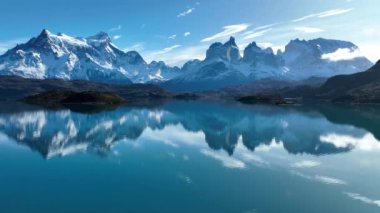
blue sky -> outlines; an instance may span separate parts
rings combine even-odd
[[[173,65],[180,65],[187,60],[195,58],[204,58],[207,47],[212,43],[218,41],[224,42],[230,36],[235,36],[239,46],[243,48],[250,42],[255,41],[264,47],[270,46],[276,49],[281,49],[289,40],[297,38],[306,39],[321,37],[352,41],[360,47],[362,53],[374,61],[380,58],[380,0],[374,0],[109,0],[105,1],[91,0],[67,0],[63,1],[33,0],[16,1],[12,0],[2,0],[0,44],[0,53],[17,44],[39,34],[42,29],[46,28],[55,33],[62,32],[72,36],[85,37],[103,31],[109,33],[116,45],[123,50],[138,50],[146,60],[163,60]]]

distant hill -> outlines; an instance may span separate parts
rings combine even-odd
[[[66,91],[49,91],[51,92],[46,92],[35,95],[29,96],[24,99],[28,103],[43,105],[47,105],[46,106],[50,105],[71,104],[75,104],[106,105],[119,105],[127,102],[128,101],[115,94],[108,92],[102,92],[88,91],[84,92]]]
[[[348,75],[338,75],[327,79],[326,82],[319,86],[315,85],[304,85],[285,87],[278,89],[269,89],[265,92],[272,94],[280,94],[284,97],[292,98],[299,97],[310,100],[319,100],[335,102],[358,103],[380,103],[380,60],[374,66],[365,71]]]
[[[92,82],[93,81],[68,81],[57,79],[28,79],[15,76],[0,76],[0,100],[4,101],[9,100],[18,100],[33,95],[49,91],[86,91],[109,92],[114,93],[126,99],[162,99],[174,97],[174,94],[163,89],[156,85],[148,84],[115,85]]]
[[[320,87],[316,93],[316,98],[327,99],[334,101],[345,102],[370,103],[380,103],[380,60],[375,65],[366,71],[349,75],[339,75],[328,79],[325,84]]]

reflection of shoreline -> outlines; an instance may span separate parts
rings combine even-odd
[[[18,111],[14,113],[0,113],[0,131],[22,144],[26,145],[40,153],[43,157],[48,158],[55,156],[62,156],[77,152],[90,152],[102,155],[107,155],[114,143],[123,140],[137,140],[147,128],[163,130],[168,125],[181,125],[186,131],[203,133],[205,141],[211,149],[219,150],[224,149],[229,155],[233,155],[240,137],[243,145],[253,152],[260,147],[273,145],[273,141],[280,143],[288,153],[295,154],[305,153],[315,155],[331,154],[349,151],[355,147],[350,144],[346,146],[340,146],[325,140],[321,140],[321,136],[330,134],[347,135],[352,138],[361,138],[370,133],[352,126],[336,124],[317,112],[294,108],[285,108],[259,105],[255,106],[228,105],[205,102],[171,102],[157,108],[138,108],[122,107],[115,110],[97,113],[91,115],[78,113],[67,110],[61,110],[57,111],[45,110]],[[340,108],[330,107],[330,111],[338,111],[334,115],[339,117]],[[157,140],[162,139],[157,134]]]
[[[338,124],[345,124],[352,125],[358,128],[362,128],[370,132],[380,141],[380,105],[349,105],[345,104],[339,105],[339,112],[336,111],[336,105],[334,110],[334,105],[328,104],[321,104],[317,106],[318,111],[324,116],[331,122]]]

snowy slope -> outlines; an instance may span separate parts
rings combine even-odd
[[[313,76],[316,77],[329,77],[341,74],[350,74],[363,71],[372,66],[372,62],[360,54],[359,48],[351,42],[319,38],[319,39],[310,40],[308,41],[296,39],[291,41],[286,47],[282,57],[286,65],[289,69],[288,77],[291,79],[302,80]]]
[[[28,41],[27,43],[19,45],[0,56],[0,74],[16,75],[27,78],[45,79],[46,78],[56,78],[68,80],[75,80],[77,79],[111,83],[143,83],[154,80],[165,80],[169,76],[175,76],[177,68],[172,69],[164,64],[160,64],[160,66],[147,64],[138,52],[132,51],[127,53],[117,48],[106,33],[102,32],[86,38],[75,38],[61,33],[56,35],[44,29],[39,36]],[[166,75],[171,70],[170,74]]]
[[[203,61],[195,60],[187,62],[182,68],[181,75],[163,83],[162,86],[173,91],[198,91],[222,88],[228,86],[238,85],[246,82],[247,78],[239,69],[241,58],[238,46],[237,46],[233,37],[231,37],[230,40],[223,44],[218,42],[211,45],[206,53],[206,57]]]
[[[351,42],[335,40],[330,40],[321,38],[307,41],[296,39],[287,44],[284,52],[279,51],[276,55],[271,48],[262,49],[254,41],[244,49],[244,55],[241,57],[239,49],[235,42],[235,40],[232,36],[227,42],[223,44],[218,42],[211,45],[207,51],[206,58],[202,61],[196,60],[190,61],[183,66],[182,71],[182,75],[172,79],[162,85],[168,89],[177,90],[186,90],[183,85],[187,85],[187,90],[194,91],[199,91],[207,89],[215,89],[238,84],[260,80],[267,79],[291,81],[298,81],[308,79],[312,77],[321,77],[325,78],[340,74],[349,74],[363,71],[369,68],[372,64],[368,59],[361,55],[358,47]]]

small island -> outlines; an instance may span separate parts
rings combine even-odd
[[[246,96],[238,98],[237,97],[237,101],[238,101],[245,104],[263,104],[282,105],[293,105],[297,104],[297,101],[295,99],[283,98],[282,96],[276,95],[253,95],[249,96]]]
[[[103,92],[87,91],[83,92],[73,91],[48,91],[50,92],[45,92],[35,95],[29,96],[23,99],[23,101],[30,104],[34,104],[48,106],[55,106],[71,104],[92,105],[120,105],[128,102],[123,98],[115,94],[108,92]]]

